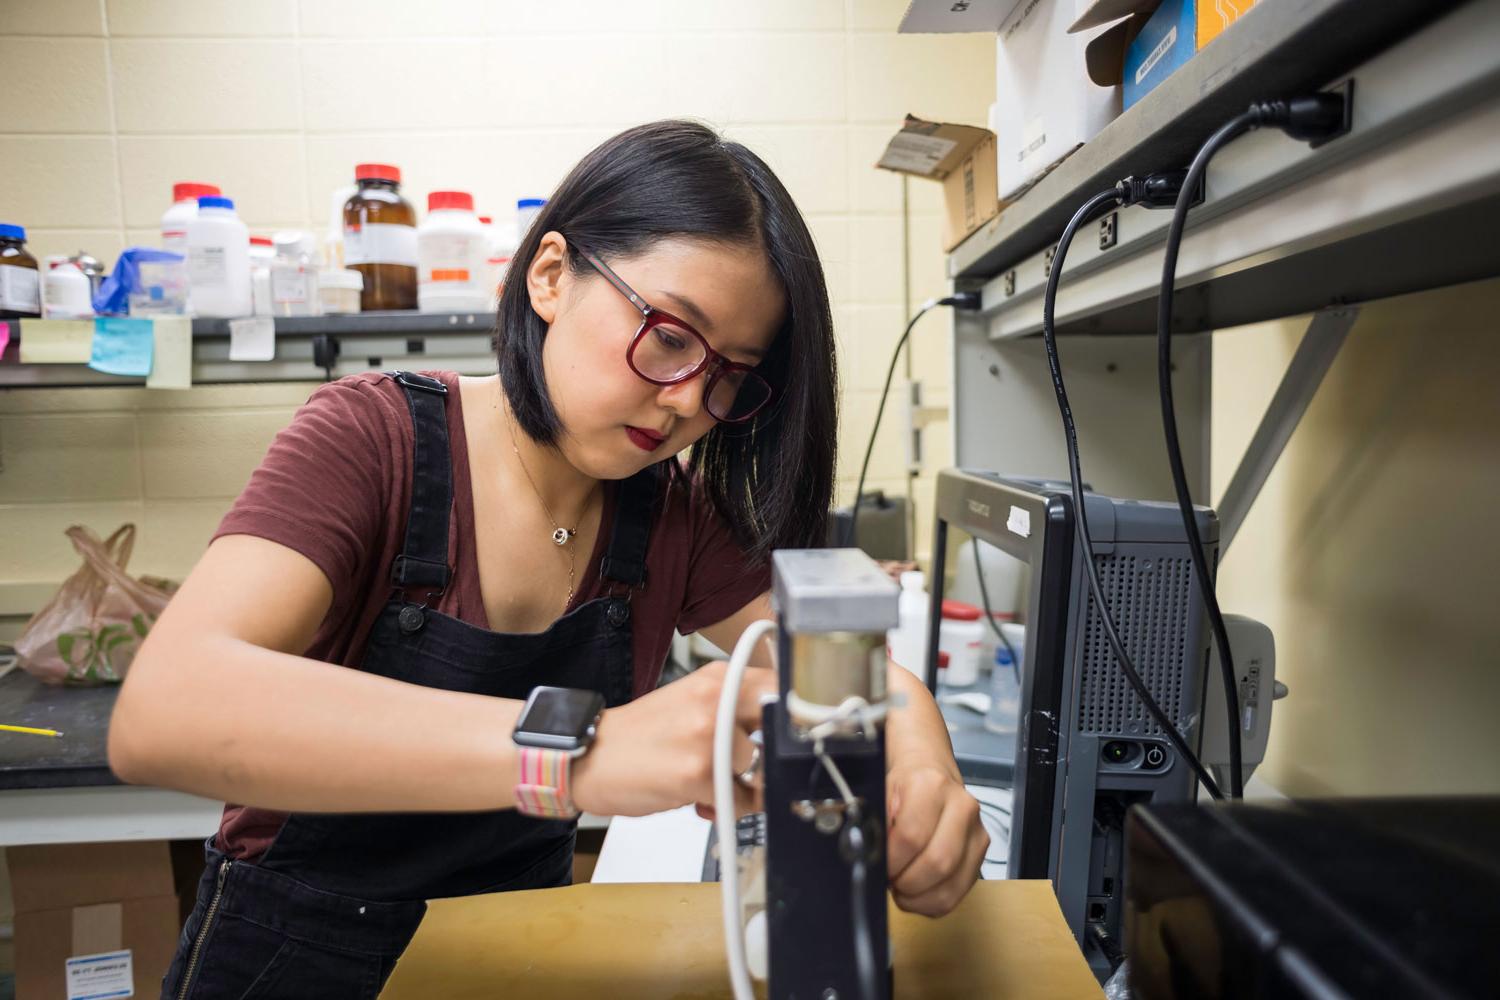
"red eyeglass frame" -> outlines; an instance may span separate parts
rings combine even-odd
[[[709,413],[720,423],[741,423],[752,419],[776,396],[774,387],[750,366],[733,361],[715,350],[693,326],[679,317],[650,305],[612,270],[589,251],[578,249],[579,254],[642,314],[642,322],[633,336],[626,353],[626,360],[633,373],[646,382],[663,387],[689,382],[707,369],[712,368],[703,391],[704,408],[708,409],[714,387],[725,372],[740,372],[766,386],[766,398],[748,413],[732,418],[721,417],[709,408]],[[677,377],[665,380],[651,377],[643,373],[635,364],[634,355],[638,345],[648,331],[659,325],[671,325],[684,331],[696,338],[705,353],[702,361]]]

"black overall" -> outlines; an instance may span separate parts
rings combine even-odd
[[[478,813],[356,814],[291,814],[259,863],[228,860],[208,838],[206,870],[163,987],[163,997],[206,998],[296,997],[375,998],[425,912],[425,899],[570,884],[575,822],[531,818],[508,810]],[[610,543],[600,569],[612,593],[577,607],[540,634],[497,634],[439,613],[425,603],[445,589],[451,576],[447,562],[452,476],[442,383],[418,374],[393,373],[406,393],[415,426],[414,481],[403,549],[391,570],[395,593],[372,627],[361,669],[418,685],[523,700],[539,684],[599,690],[610,707],[630,700],[633,678],[629,597],[645,583],[645,561],[657,484],[654,466],[621,484]],[[498,785],[507,775],[474,775],[474,781]]]

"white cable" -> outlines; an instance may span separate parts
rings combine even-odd
[[[732,989],[735,1000],[755,1000],[753,986],[749,975],[745,942],[740,926],[740,908],[737,855],[737,820],[734,792],[733,738],[736,727],[736,710],[742,681],[752,652],[763,635],[777,627],[773,620],[760,620],[747,627],[738,641],[730,658],[720,693],[714,733],[713,768],[715,823],[719,853],[721,893],[725,939]]]

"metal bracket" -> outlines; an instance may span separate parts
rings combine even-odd
[[[1233,540],[1339,351],[1360,312],[1358,305],[1326,309],[1315,313],[1217,507],[1220,520],[1219,550],[1221,558]]]

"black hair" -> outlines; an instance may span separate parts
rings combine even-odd
[[[547,390],[541,351],[548,327],[532,308],[524,277],[545,233],[556,230],[569,242],[568,266],[575,275],[594,274],[578,252],[583,247],[606,262],[648,251],[657,240],[691,238],[762,249],[787,298],[783,324],[757,370],[776,390],[772,402],[745,424],[717,424],[691,448],[687,469],[748,551],[763,558],[774,548],[820,547],[832,498],[837,427],[836,368],[832,317],[824,275],[811,235],[792,198],[770,168],[744,145],[724,139],[704,124],[669,119],[636,127],[609,139],[585,156],[561,183],[519,244],[499,304],[498,360],[501,384],[521,428],[539,443],[553,447],[562,426]]]

